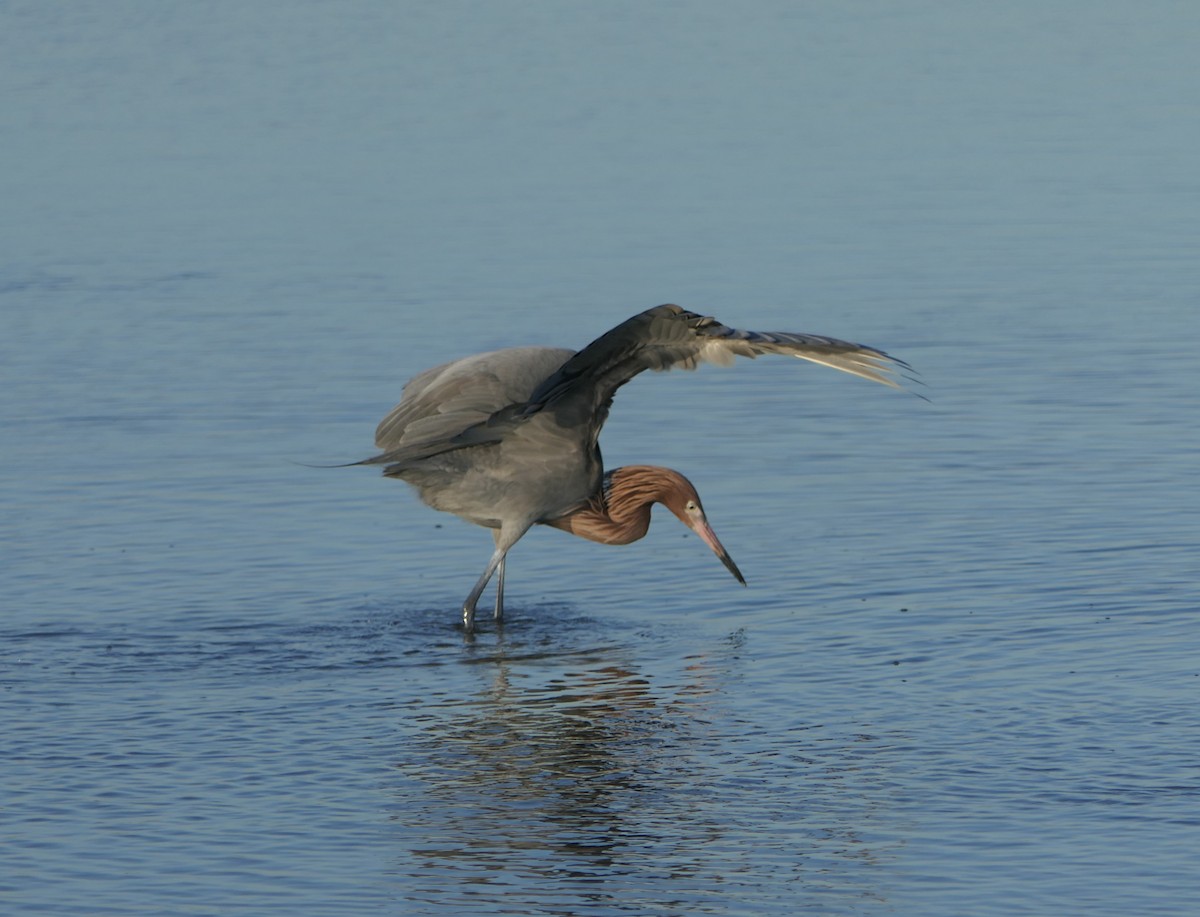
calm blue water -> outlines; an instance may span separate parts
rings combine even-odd
[[[120,0],[89,6],[18,2],[0,6],[0,724],[0,910],[11,914],[838,915],[1188,914],[1200,894],[1200,508],[1197,504],[1200,175],[1200,8],[1190,4],[716,3],[172,4]],[[414,372],[465,353],[522,342],[579,347],[629,314],[672,300],[741,327],[822,332],[882,346],[920,369],[931,403],[793,360],[640,378],[621,392],[603,440],[608,464],[665,463],[695,480],[715,527],[751,583],[744,590],[667,515],[635,547],[607,549],[548,530],[531,533],[509,558],[509,622],[465,641],[456,610],[492,551],[487,533],[425,509],[405,487],[365,469],[307,469],[370,454],[373,428]]]

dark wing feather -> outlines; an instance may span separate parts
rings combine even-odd
[[[534,391],[521,413],[528,415],[547,409],[562,413],[564,422],[582,422],[591,417],[602,424],[617,388],[647,369],[660,371],[678,367],[690,369],[705,361],[728,366],[736,356],[755,357],[761,354],[778,353],[808,360],[899,389],[894,374],[911,369],[907,364],[875,348],[818,335],[799,333],[746,331],[725,326],[711,317],[699,315],[675,305],[662,305],[639,314],[620,324],[574,355]]]

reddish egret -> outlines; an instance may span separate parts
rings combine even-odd
[[[426,504],[492,530],[496,549],[463,605],[464,628],[472,630],[477,602],[494,573],[497,577],[495,618],[502,619],[505,555],[534,524],[545,524],[603,544],[629,544],[647,534],[652,503],[661,503],[696,533],[744,586],[744,578],[710,526],[694,486],[679,472],[655,466],[628,466],[604,471],[597,439],[617,389],[646,369],[694,368],[704,360],[728,366],[734,357],[778,353],[815,362],[897,388],[891,375],[909,366],[874,348],[813,334],[742,331],[674,305],[662,305],[630,318],[579,351],[543,347],[517,347],[473,355],[423,372],[406,384],[401,401],[377,426],[375,443],[383,453],[355,464],[383,464],[385,475],[410,482]]]

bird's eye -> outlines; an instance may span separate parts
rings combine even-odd
[[[685,507],[686,511],[690,513],[694,513],[698,511],[698,507],[695,501],[691,501],[689,500]]]

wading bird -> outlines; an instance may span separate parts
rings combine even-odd
[[[646,369],[693,368],[706,361],[728,366],[736,356],[783,353],[898,388],[892,374],[909,369],[907,364],[871,347],[813,334],[738,330],[675,305],[661,305],[628,319],[577,352],[548,347],[517,347],[474,355],[427,370],[406,383],[400,403],[377,425],[375,443],[382,453],[354,464],[384,465],[383,475],[408,481],[426,504],[492,530],[496,549],[463,605],[463,624],[471,632],[477,603],[493,575],[498,573],[494,618],[502,619],[506,552],[535,524],[544,524],[604,544],[629,544],[647,534],[652,504],[661,503],[696,533],[743,586],[744,578],[710,526],[694,486],[676,470],[639,464],[604,471],[597,439],[617,389]]]

